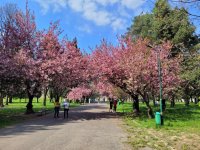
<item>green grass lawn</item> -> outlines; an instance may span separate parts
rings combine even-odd
[[[146,106],[140,102],[140,108],[141,112],[138,117],[134,117],[132,113],[132,103],[126,103],[118,106],[117,111],[119,113],[123,116],[125,122],[128,126],[128,130],[130,134],[129,141],[135,149],[142,147],[150,147],[154,149],[198,149],[200,146],[199,142],[200,138],[200,107],[192,103],[187,107],[182,103],[177,103],[174,108],[170,108],[169,105],[164,113],[164,126],[156,126],[155,119],[148,119]],[[159,106],[157,107],[152,107],[154,112],[159,111]]]
[[[9,103],[9,105],[6,105],[2,108],[0,108],[0,128],[17,123],[21,122],[28,119],[33,118],[37,116],[37,114],[25,115],[26,107],[26,103],[27,105],[28,100],[26,101],[23,99],[22,98],[21,103],[19,99],[13,99],[13,103]],[[40,111],[43,107],[44,108],[42,99],[39,99],[39,103],[38,104],[35,98],[33,101],[33,110],[36,112]],[[50,111],[47,112],[53,112],[54,108],[54,104],[47,100],[46,107],[44,107]],[[71,108],[79,106],[79,104],[75,103],[70,103],[70,106]]]

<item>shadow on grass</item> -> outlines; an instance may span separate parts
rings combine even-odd
[[[192,106],[187,106],[189,107],[184,106],[180,107],[181,106],[173,108],[169,108],[163,113],[167,114],[165,116],[166,119],[173,121],[183,121],[194,120],[198,120],[200,119],[200,115],[199,106],[195,106],[196,105]]]
[[[173,108],[169,107],[168,106],[164,112],[164,118],[167,120],[175,122],[177,121],[186,122],[189,120],[200,120],[200,110],[198,105],[184,106],[184,104],[175,104],[177,105]],[[143,105],[140,106],[140,111],[139,116],[134,115],[133,111],[132,113],[131,110],[132,109],[131,106],[133,104],[129,104],[129,107],[127,104],[125,109],[124,107],[124,113],[122,112],[117,113],[121,116],[132,117],[133,119],[136,118],[140,120],[147,120],[148,118],[147,112],[147,108]],[[157,107],[152,107],[152,108],[155,114],[155,112],[160,112],[159,107],[159,106]]]

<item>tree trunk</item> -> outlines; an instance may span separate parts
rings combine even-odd
[[[190,96],[190,102],[193,103],[192,96]]]
[[[3,101],[3,97],[1,93],[0,94],[0,107],[4,107]]]
[[[60,95],[56,94],[56,99],[55,97],[56,101],[59,101],[59,96]]]
[[[185,106],[189,106],[190,101],[188,99],[188,98],[184,100],[185,102]]]
[[[53,93],[51,88],[49,91],[50,103],[53,102],[53,97],[54,99]]]
[[[139,113],[139,102],[138,95],[131,95],[131,96],[133,100],[133,111],[137,116]]]
[[[34,96],[29,93],[28,94],[29,101],[26,106],[27,107],[26,114],[30,114],[34,113],[33,108],[32,102],[34,97]]]
[[[170,107],[174,107],[175,105],[175,101],[174,96],[172,96],[171,103]]]
[[[9,102],[8,99],[9,99],[7,94],[6,99],[6,104],[7,106]]]
[[[199,103],[198,102],[198,100],[196,96],[195,98],[194,101],[195,99],[195,104]]]
[[[156,99],[154,95],[153,96],[153,106],[156,107]]]
[[[162,111],[165,111],[166,109],[166,99],[162,99]]]
[[[89,99],[90,98],[86,97],[86,103],[89,103]]]
[[[150,105],[149,106],[149,101],[145,101],[147,108],[148,119],[149,117],[150,119],[155,117],[152,109]]]
[[[154,114],[152,109],[149,103],[149,97],[147,93],[142,94],[144,95],[140,95],[143,97],[143,101],[144,100],[147,107],[147,112],[148,118],[151,118],[149,119],[154,118]]]
[[[44,97],[43,102],[43,106],[46,106],[46,98],[48,90],[48,88],[45,88],[44,91]]]
[[[189,87],[187,85],[184,89],[184,93],[183,97],[185,104],[185,106],[189,106],[190,101],[190,97],[188,97],[189,93],[188,95],[189,91]]]
[[[27,107],[26,112],[26,114],[30,114],[34,113],[32,102],[33,102],[34,94],[35,92],[36,94],[35,90],[36,91],[38,86],[35,85],[34,88],[34,90],[32,89],[33,87],[29,84],[31,84],[30,81],[27,80],[26,83],[26,87],[27,85],[26,89],[27,95],[29,100],[26,106]]]
[[[175,101],[173,100],[171,100],[170,108],[171,106],[173,108],[175,105]]]
[[[86,97],[84,95],[83,99],[84,97],[84,105],[86,102]]]
[[[9,99],[9,103],[12,103],[12,96],[10,96]]]

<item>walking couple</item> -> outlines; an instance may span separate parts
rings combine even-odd
[[[59,118],[60,105],[59,100],[56,100],[54,103],[54,118]],[[67,117],[68,118],[69,105],[70,105],[68,101],[65,99],[64,98],[62,105],[62,106],[64,110],[64,118]]]
[[[114,99],[114,101],[111,97],[109,100],[110,104],[109,112],[116,112],[117,106],[117,99]]]

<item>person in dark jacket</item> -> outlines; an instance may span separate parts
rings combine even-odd
[[[109,111],[110,112],[112,112],[113,106],[113,101],[110,97],[109,99],[110,106]]]

